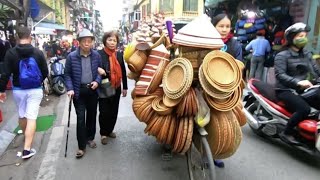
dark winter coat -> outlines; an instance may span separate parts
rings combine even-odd
[[[127,82],[126,68],[124,63],[123,54],[122,52],[117,52],[117,59],[121,67],[122,73],[122,79],[123,89],[127,90],[128,89]],[[109,55],[107,55],[103,49],[101,50],[100,50],[97,52],[101,55],[102,59],[102,66],[104,70],[105,70],[107,75],[101,78],[106,79],[104,78],[109,78],[110,72],[110,66],[109,59]]]
[[[306,50],[300,51],[302,52],[296,52],[290,49],[288,49],[281,52],[276,55],[274,64],[275,70],[276,80],[276,87],[279,89],[296,89],[297,91],[299,81],[306,80],[310,74],[315,78],[319,77],[320,75],[320,70],[316,63],[312,58],[312,53]]]
[[[74,93],[74,98],[78,98],[80,93],[80,89],[82,73],[86,73],[82,71],[82,66],[80,53],[80,49],[78,47],[77,50],[72,52],[67,56],[65,68],[65,75],[64,77],[66,82],[66,86],[68,91],[73,90],[75,94]],[[97,51],[91,50],[90,58],[91,62],[91,66],[92,76],[93,77],[92,81],[96,81],[100,84],[101,80],[101,76],[98,73],[98,67],[101,67],[101,57]]]
[[[243,60],[242,53],[242,47],[239,41],[234,38],[231,38],[228,42],[227,40],[226,46],[227,44],[227,50],[226,52],[230,54],[235,58],[238,60],[242,61]]]

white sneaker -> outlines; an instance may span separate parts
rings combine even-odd
[[[34,149],[29,150],[31,151],[25,150],[23,150],[23,154],[22,159],[27,159],[35,155],[36,154],[36,150]]]

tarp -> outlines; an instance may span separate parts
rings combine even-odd
[[[31,0],[30,3],[30,14],[32,19],[33,17],[33,19],[37,17],[38,16],[40,11],[40,7],[37,1],[38,0]]]
[[[59,30],[66,30],[66,29],[63,25],[52,23],[44,22],[40,22],[40,23],[35,26],[37,27],[41,27],[54,29]],[[36,23],[35,21],[34,23]]]
[[[31,33],[38,34],[53,35],[57,35],[56,30],[56,29],[49,28],[39,27],[35,27],[35,30]]]

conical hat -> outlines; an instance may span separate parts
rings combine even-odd
[[[205,38],[214,39],[221,39],[221,36],[214,26],[212,24],[210,21],[209,17],[206,15],[204,14],[196,18],[192,21],[186,25],[178,31],[179,34],[183,34],[193,36]]]
[[[217,49],[221,48],[224,44],[219,33],[211,23],[207,15],[202,15],[192,21],[186,25],[181,29],[178,32],[173,38],[173,42],[180,45],[203,48],[216,49]]]

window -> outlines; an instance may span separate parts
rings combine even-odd
[[[148,16],[151,15],[151,0],[147,5],[147,14]]]
[[[160,11],[163,12],[173,12],[174,8],[174,0],[160,0],[160,5],[159,3],[160,8]]]
[[[183,11],[198,11],[198,1],[196,0],[183,0]]]

